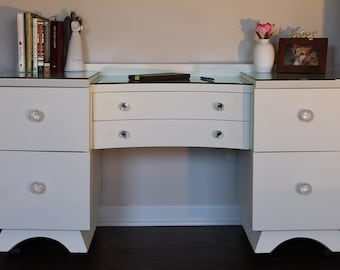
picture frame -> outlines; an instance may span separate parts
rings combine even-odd
[[[276,71],[279,72],[302,73],[325,73],[327,60],[328,38],[313,38],[312,40],[305,38],[280,38],[279,41],[278,51],[276,65]]]

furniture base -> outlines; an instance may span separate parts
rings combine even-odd
[[[324,230],[296,231],[252,231],[251,229],[244,227],[246,233],[249,241],[253,248],[255,253],[269,253],[273,251],[277,247],[281,244],[288,240],[299,238],[311,239],[317,241],[330,251],[335,252],[340,252],[340,230]]]
[[[10,251],[17,245],[26,240],[34,238],[42,238],[40,237],[56,240],[67,248],[69,252],[76,253],[86,253],[88,250],[95,231],[95,229],[87,231],[67,231],[39,230],[8,230],[6,229],[1,231],[0,236],[0,252],[6,252]]]

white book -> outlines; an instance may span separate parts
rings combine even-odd
[[[23,12],[19,12],[18,14],[17,12],[17,45],[18,53],[17,51],[18,61],[18,72],[26,72],[25,55],[25,23],[24,14]]]
[[[33,16],[32,23],[32,69],[33,73],[37,73],[38,71],[38,18],[34,17]]]

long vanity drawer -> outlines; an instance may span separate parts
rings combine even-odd
[[[254,96],[254,151],[340,151],[340,129],[338,117],[340,114],[340,89],[256,89]]]
[[[0,113],[1,131],[0,150],[30,150],[53,151],[88,151],[90,143],[90,133],[89,126],[90,116],[89,93],[88,89],[84,88],[30,88],[0,87]]]
[[[10,151],[0,151],[0,161],[2,168],[0,172],[0,228],[5,229],[77,230],[88,230],[90,219],[90,188],[89,153],[68,153],[32,152]]]
[[[94,122],[93,126],[94,140],[93,148],[98,149],[128,147],[151,147],[155,146],[202,147],[230,148],[241,149],[249,149],[249,132],[250,122],[230,121],[196,120],[127,120],[125,121],[108,121]]]
[[[225,120],[246,121],[250,120],[250,93],[227,93],[205,92],[175,92],[122,92],[100,93],[93,93],[93,121],[108,120],[145,119],[204,119]]]
[[[339,191],[340,159],[340,152],[310,152],[308,153],[254,153],[253,200],[253,230],[315,230],[340,229],[340,213],[339,209],[340,201]]]

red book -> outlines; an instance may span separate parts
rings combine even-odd
[[[51,73],[62,73],[64,69],[64,34],[63,21],[51,21],[50,24],[50,69]]]

